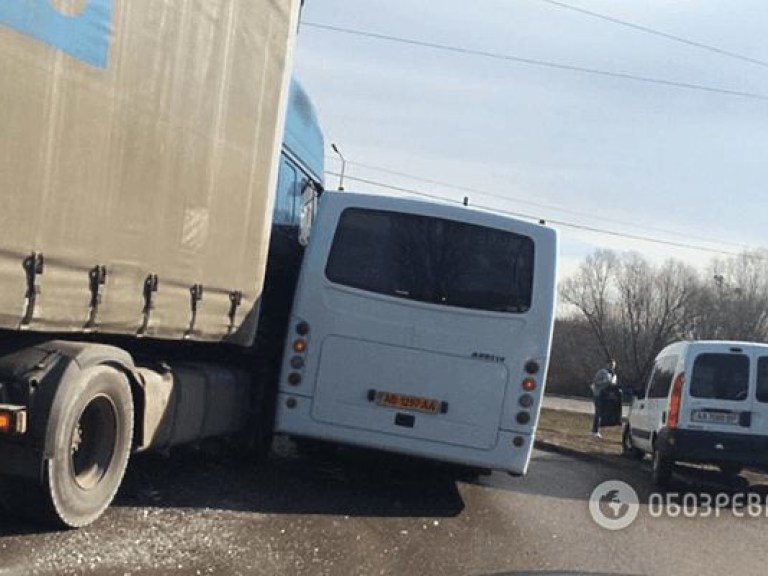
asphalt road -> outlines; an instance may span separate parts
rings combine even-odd
[[[427,463],[372,453],[352,451],[310,457],[298,455],[290,443],[282,442],[268,466],[257,469],[234,463],[227,452],[183,452],[166,459],[154,457],[136,458],[115,504],[97,524],[77,531],[49,532],[17,520],[0,519],[0,574],[88,574],[111,575],[162,574],[410,574],[427,575],[586,572],[633,574],[764,574],[768,559],[764,536],[768,518],[736,518],[727,511],[704,518],[653,518],[646,503],[650,492],[647,466],[618,458],[597,462],[537,451],[525,479],[495,473],[475,481],[456,480],[456,471]],[[606,479],[624,479],[638,491],[641,505],[637,520],[625,530],[609,531],[595,524],[588,511],[588,498],[595,485]],[[698,472],[677,483],[677,488],[693,495],[718,490],[714,473]],[[768,493],[768,485],[757,489]]]

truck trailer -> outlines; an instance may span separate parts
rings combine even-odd
[[[99,517],[115,496],[132,452],[159,450],[209,437],[241,433],[245,450],[263,451],[271,436],[270,393],[265,383],[278,369],[292,293],[276,286],[292,286],[322,180],[322,139],[310,103],[298,85],[291,91],[292,115],[281,147],[287,109],[294,38],[300,9],[300,0],[223,0],[219,2],[153,2],[9,0],[0,3],[0,176],[3,204],[0,222],[0,499],[8,509],[68,527],[85,526]]]

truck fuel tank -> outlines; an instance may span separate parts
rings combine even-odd
[[[143,422],[137,423],[140,431],[137,451],[162,450],[181,444],[195,442],[208,438],[228,435],[242,430],[247,423],[250,409],[251,377],[245,370],[212,364],[191,363],[183,364],[165,365],[159,368],[139,368],[138,372],[144,389],[145,403]]]

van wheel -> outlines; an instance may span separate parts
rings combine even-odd
[[[56,399],[48,426],[53,432],[53,457],[44,462],[44,489],[50,518],[54,523],[67,527],[80,527],[95,521],[110,504],[122,480],[127,465],[132,444],[134,419],[132,395],[127,377],[113,368],[105,366],[95,366],[84,370],[80,378],[63,382],[56,394]]]
[[[737,463],[727,463],[720,463],[719,468],[724,475],[731,477],[735,477],[739,475],[743,469],[741,465]]]
[[[655,485],[660,488],[666,488],[669,484],[671,480],[674,463],[670,458],[663,456],[658,449],[654,449],[652,457],[652,479]]]
[[[622,436],[622,452],[625,456],[640,460],[644,457],[644,452],[635,446],[634,445],[631,435],[631,431],[628,423],[624,425]]]

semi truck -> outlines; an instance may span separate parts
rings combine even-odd
[[[290,75],[300,0],[225,0],[218,2],[152,2],[9,0],[0,4],[0,310],[0,501],[13,511],[67,527],[85,526],[99,517],[115,496],[131,453],[157,450],[210,437],[237,434],[245,451],[264,452],[271,436],[270,393],[265,383],[279,370],[280,355],[297,269],[322,181],[323,143],[311,103]]]
[[[95,521],[114,499],[131,455],[225,435],[236,438],[240,450],[257,458],[266,454],[274,431],[303,439],[350,444],[520,474],[528,469],[546,376],[554,315],[557,237],[552,228],[465,206],[349,193],[323,193],[323,138],[309,97],[290,77],[292,48],[300,7],[298,0],[224,0],[217,2],[153,2],[6,0],[0,4],[0,302],[0,502],[11,511],[65,527],[80,527]]]

